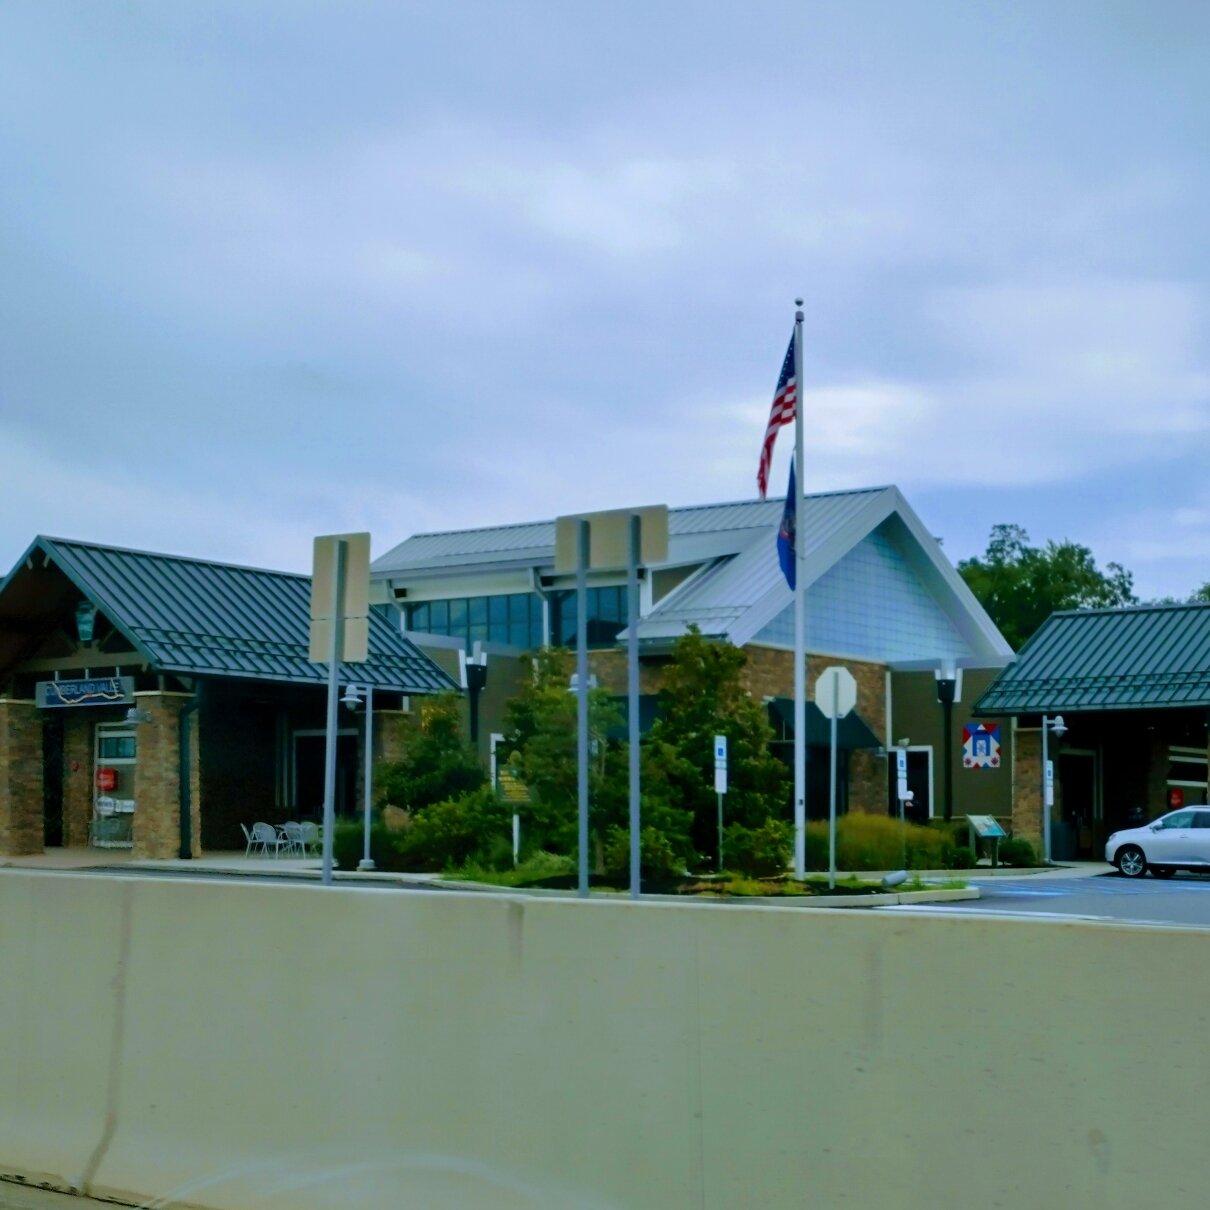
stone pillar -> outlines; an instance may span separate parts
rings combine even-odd
[[[137,760],[134,783],[135,809],[133,824],[133,848],[135,857],[151,859],[174,859],[180,855],[180,713],[191,700],[190,695],[175,693],[141,693],[136,695],[136,705],[150,715],[150,721],[139,725],[137,733]],[[200,795],[198,754],[199,720],[196,711],[190,718],[192,755],[191,776],[192,797],[191,808],[192,851],[200,856]]]
[[[88,710],[64,710],[63,771],[63,847],[87,847],[90,839],[90,827],[93,809],[94,739],[96,720]]]
[[[44,840],[43,766],[42,721],[34,702],[0,698],[0,856],[19,856],[42,853]]]
[[[1041,854],[1042,848],[1041,740],[1040,729],[1028,730],[1014,727],[1012,734],[1012,831],[1014,837],[1028,840]]]

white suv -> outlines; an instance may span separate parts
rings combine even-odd
[[[1143,876],[1149,868],[1154,877],[1169,877],[1178,869],[1203,872],[1210,872],[1210,807],[1181,809],[1162,816],[1143,827],[1116,832],[1108,838],[1105,852],[1106,860],[1115,865],[1124,876],[1135,878]]]

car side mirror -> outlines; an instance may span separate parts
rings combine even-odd
[[[1160,822],[1156,821],[1149,825],[1149,830],[1153,832],[1157,832],[1162,830],[1162,826]]]

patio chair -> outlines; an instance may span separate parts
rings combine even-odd
[[[246,841],[245,858],[250,856],[254,846],[260,842],[254,841],[253,834],[249,831],[248,827],[241,822],[239,825]]]
[[[285,840],[285,846],[287,854],[296,852],[305,856],[305,847],[303,837],[303,825],[295,821],[288,821],[280,826],[280,830]]]
[[[286,844],[285,839],[272,824],[258,822],[253,824],[252,837],[254,845],[258,845],[267,856],[272,848],[274,857],[280,856],[281,848]]]
[[[313,850],[318,853],[320,846],[320,827],[312,821],[299,824],[302,850],[305,857]]]

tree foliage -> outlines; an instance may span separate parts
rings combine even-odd
[[[415,811],[434,803],[451,800],[477,789],[485,783],[486,777],[477,755],[463,734],[461,698],[455,693],[436,696],[423,702],[408,722],[408,730],[404,740],[404,756],[400,761],[384,764],[377,776],[379,802]]]
[[[714,791],[713,736],[726,735],[728,742],[728,790],[725,802],[726,821],[756,828],[785,810],[787,798],[787,768],[769,751],[773,735],[765,707],[749,695],[741,679],[747,656],[732,644],[709,640],[694,629],[676,641],[660,695],[660,716],[648,738],[654,753],[658,751],[668,796],[688,809],[692,816],[692,839],[699,852],[713,855],[717,844],[717,805]]]
[[[1014,649],[1019,649],[1054,610],[1121,606],[1136,603],[1131,573],[1114,561],[1100,570],[1089,548],[1070,541],[1049,542],[1043,547],[1031,546],[1027,531],[1018,525],[993,525],[985,554],[959,562],[958,571]]]

